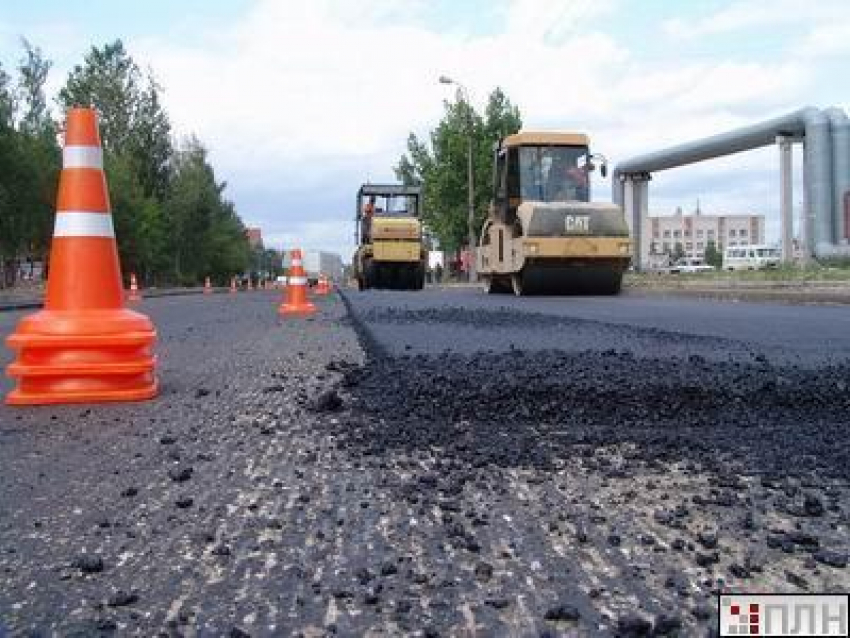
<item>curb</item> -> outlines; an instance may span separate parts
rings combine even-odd
[[[625,294],[659,297],[678,297],[712,299],[722,301],[751,302],[777,302],[801,305],[812,304],[850,305],[850,293],[845,291],[839,292],[832,292],[825,290],[804,289],[795,291],[786,288],[740,289],[681,288],[665,289],[636,288],[624,288]]]

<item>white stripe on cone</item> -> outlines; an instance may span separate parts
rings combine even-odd
[[[63,152],[63,168],[84,168],[103,169],[103,156],[102,149],[97,146],[77,146],[73,145],[64,147]]]
[[[307,284],[307,278],[298,276],[290,276],[288,279],[288,283],[291,285],[302,285],[302,286]]]
[[[298,266],[302,266],[302,260],[300,259],[293,259],[291,262],[291,266],[293,267]]]
[[[57,211],[53,237],[107,237],[114,238],[114,230],[111,213],[95,213],[80,211]]]

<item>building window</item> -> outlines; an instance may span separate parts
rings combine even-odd
[[[696,235],[698,239],[699,239],[703,238],[704,234],[704,231],[700,229],[699,231],[698,229]]]
[[[663,236],[665,237],[663,238],[669,239],[671,236],[671,231],[669,230],[664,230]]]
[[[669,253],[670,251],[670,243],[666,242],[664,242],[663,245],[663,252],[665,253]]]
[[[702,242],[697,242],[697,244],[696,245],[698,250],[704,250],[704,243]]]
[[[747,235],[747,230],[745,229],[741,229],[739,232],[739,236],[742,237],[746,237]]]
[[[692,242],[686,242],[686,246],[685,244],[686,250],[690,250],[689,251],[693,249],[693,245]]]
[[[715,231],[713,230],[708,230],[707,233],[707,237],[709,240],[713,240],[715,237]]]
[[[673,236],[674,234],[674,238],[681,238],[681,231],[679,230],[675,230]]]
[[[729,231],[729,235],[730,237],[734,237],[736,236],[736,232],[735,229],[730,229]]]
[[[733,241],[730,241],[728,245],[731,247],[737,246],[737,242]]]

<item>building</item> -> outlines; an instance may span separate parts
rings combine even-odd
[[[257,248],[263,246],[263,242],[261,230],[260,228],[248,228],[245,230],[245,234],[250,244],[251,248]]]
[[[698,206],[694,213],[684,214],[679,206],[674,215],[649,217],[649,251],[651,255],[672,255],[678,254],[677,245],[681,247],[681,252],[685,258],[703,259],[709,242],[714,242],[718,252],[732,245],[765,244],[765,215],[710,215],[702,214]]]

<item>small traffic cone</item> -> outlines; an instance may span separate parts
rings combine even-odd
[[[135,273],[131,273],[130,278],[130,290],[128,298],[128,301],[132,302],[136,302],[141,300],[141,296],[139,290]]]
[[[22,319],[5,343],[17,353],[17,359],[7,367],[7,374],[16,379],[16,386],[4,400],[11,405],[25,405],[145,400],[155,396],[158,390],[155,374],[156,358],[152,350],[157,334],[149,318],[126,308],[122,280],[102,159],[102,152],[95,110],[88,108],[73,108],[68,111],[63,152],[63,168],[60,175],[48,282],[44,309]]]
[[[205,294],[211,294],[212,292],[211,284],[209,275],[205,278],[205,282],[203,292]]]
[[[291,266],[288,274],[285,301],[279,308],[279,314],[310,314],[315,312],[316,308],[307,298],[307,278],[302,263],[302,255],[300,249],[295,249],[291,251]]]
[[[324,274],[320,274],[318,280],[315,293],[321,296],[327,295],[329,292],[328,282],[326,277]]]
[[[230,294],[234,294],[237,292],[236,283],[236,278],[235,276],[231,278],[230,290],[229,288],[229,290]]]

